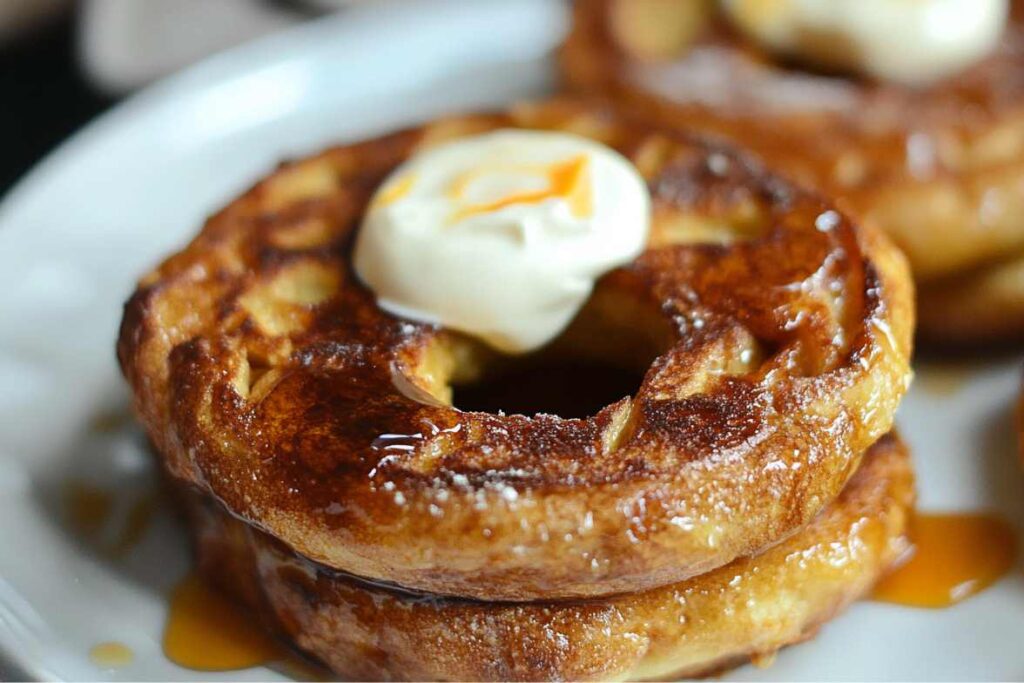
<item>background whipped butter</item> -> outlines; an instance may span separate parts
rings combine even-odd
[[[721,0],[724,11],[745,34],[768,49],[821,66],[860,72],[873,77],[910,84],[922,84],[956,72],[982,57],[994,48],[1000,37],[1008,14],[1008,0]]]

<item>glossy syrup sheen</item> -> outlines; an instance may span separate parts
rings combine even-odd
[[[976,514],[919,514],[912,519],[911,533],[914,549],[910,559],[876,586],[873,596],[875,600],[910,606],[936,608],[951,606],[987,588],[1007,573],[1013,565],[1017,551],[1015,530],[1003,520],[992,515]]]
[[[286,658],[286,653],[261,627],[259,623],[199,577],[191,573],[173,590],[163,641],[164,654],[177,665],[192,669],[206,671],[224,671],[250,668]]]

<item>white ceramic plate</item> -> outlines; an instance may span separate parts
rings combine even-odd
[[[87,127],[33,170],[0,204],[0,609],[0,649],[8,674],[51,679],[251,680],[281,677],[265,668],[216,675],[180,669],[163,656],[160,645],[168,589],[187,568],[181,530],[161,511],[139,545],[114,561],[69,527],[64,500],[69,481],[86,482],[114,493],[113,528],[103,527],[100,545],[118,536],[126,509],[153,487],[153,477],[137,430],[126,416],[126,393],[114,361],[113,344],[123,302],[138,275],[163,254],[186,241],[204,217],[283,158],[310,152],[328,143],[357,138],[448,111],[492,105],[545,92],[553,81],[549,56],[567,27],[564,7],[550,0],[377,3],[226,53],[144,92]],[[728,675],[736,679],[1024,679],[1024,575],[1019,568],[995,587],[949,610],[932,611],[859,603],[809,644],[784,651],[771,669],[742,668]],[[902,430],[915,449],[923,509],[993,509],[1024,527],[1024,485],[1015,457],[1009,414],[1019,380],[1014,358],[985,362],[942,395],[917,385],[901,410]],[[87,654],[100,641],[122,641],[135,652],[133,664],[117,670],[102,669]]]

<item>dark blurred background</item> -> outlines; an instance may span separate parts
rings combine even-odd
[[[88,84],[76,61],[74,15],[67,14],[16,38],[0,48],[0,126],[6,138],[0,158],[0,194],[4,193],[35,161],[72,132],[116,100],[115,96],[103,94]]]
[[[0,130],[4,138],[0,139],[0,197],[43,155],[95,116],[142,86],[218,51],[345,7],[350,0],[0,0]]]

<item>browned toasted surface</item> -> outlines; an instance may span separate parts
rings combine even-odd
[[[347,678],[407,680],[638,679],[697,674],[773,653],[778,648],[811,637],[818,627],[867,590],[905,546],[903,535],[913,495],[913,477],[906,450],[895,437],[885,437],[866,454],[860,469],[836,501],[807,528],[759,556],[738,560],[711,573],[645,592],[580,602],[503,604],[433,598],[377,588],[306,561],[269,536],[239,522],[203,494],[189,494],[187,509],[195,536],[200,568],[204,574],[259,612],[270,627]]]
[[[567,101],[519,107],[509,113],[451,118],[286,165],[212,218],[194,242],[146,277],[126,307],[118,351],[139,414],[171,474],[205,489],[232,510],[316,561],[364,577],[440,594],[510,600],[600,595],[659,586],[696,575],[758,550],[807,524],[839,492],[866,448],[890,429],[895,408],[907,385],[912,316],[908,271],[898,252],[878,233],[858,228],[827,204],[728,152],[616,118],[609,111]],[[350,240],[370,193],[395,165],[425,144],[498,127],[552,128],[596,137],[632,159],[649,180],[655,209],[650,248],[633,263],[604,277],[579,319],[547,353],[643,363],[646,373],[636,396],[619,400],[586,419],[463,412],[446,403],[450,384],[496,361],[469,342],[435,327],[400,320],[381,311],[350,270]]]
[[[856,214],[883,227],[907,254],[925,305],[941,309],[945,292],[942,283],[930,288],[927,282],[969,277],[973,286],[968,305],[950,317],[922,315],[921,327],[930,338],[960,342],[1018,338],[1024,333],[1024,288],[1016,285],[1008,297],[1005,277],[992,285],[975,274],[991,267],[1004,270],[1024,260],[1024,53],[1024,3],[1015,3],[1013,19],[998,49],[984,61],[944,81],[919,90],[846,77],[822,75],[776,61],[736,34],[713,12],[682,11],[706,0],[577,0],[574,27],[562,53],[562,69],[569,85],[588,93],[600,94],[667,124],[705,131],[727,138],[757,153],[769,167],[845,200]],[[648,54],[644,42],[660,39],[659,54]],[[689,33],[673,27],[673,23],[690,22]],[[997,307],[1006,313],[1001,319],[989,314]]]

